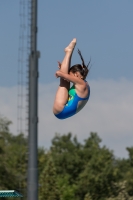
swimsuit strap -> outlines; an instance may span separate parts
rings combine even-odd
[[[82,98],[77,95],[77,92],[76,94],[80,100],[88,100],[90,95],[90,86],[88,84],[88,96],[86,98]],[[86,79],[85,82],[87,82]]]
[[[69,95],[75,96],[76,94],[77,96],[80,100],[88,100],[90,93],[90,86],[88,85],[87,84],[88,88],[88,96],[84,98],[79,97],[76,92],[75,86],[73,85],[69,90]],[[86,79],[85,82],[87,82]]]

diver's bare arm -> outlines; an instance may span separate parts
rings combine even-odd
[[[70,74],[63,73],[63,72],[59,70],[60,71],[57,71],[55,75],[57,78],[60,77],[65,79],[66,80],[75,84],[85,85],[85,82],[81,79],[77,77],[69,75]]]

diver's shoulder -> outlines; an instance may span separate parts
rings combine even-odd
[[[86,87],[87,85],[90,89],[90,86],[88,82],[88,81],[85,80]]]

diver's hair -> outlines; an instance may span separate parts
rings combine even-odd
[[[78,53],[82,61],[82,65],[80,64],[73,65],[69,70],[69,73],[71,71],[73,73],[77,72],[78,71],[79,71],[81,75],[82,75],[84,80],[85,80],[88,74],[90,69],[88,69],[89,64],[90,66],[91,59],[87,65],[86,66],[80,50],[78,48]]]

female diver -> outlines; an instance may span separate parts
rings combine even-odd
[[[74,48],[76,44],[76,38],[74,38],[71,42],[65,49],[65,56],[62,62],[63,63],[58,62],[59,66],[58,65],[59,69],[58,72],[57,70],[55,75],[58,79],[60,76],[60,84],[56,94],[53,108],[53,112],[55,116],[59,119],[65,119],[74,115],[78,112],[84,107],[88,100],[90,95],[90,88],[86,80],[85,79],[89,71],[88,67],[90,63],[86,66],[83,58],[80,51],[78,49],[78,54],[79,54],[82,61],[82,65],[78,64],[75,65],[70,68],[71,59]],[[70,89],[70,82],[72,81],[73,85]]]

